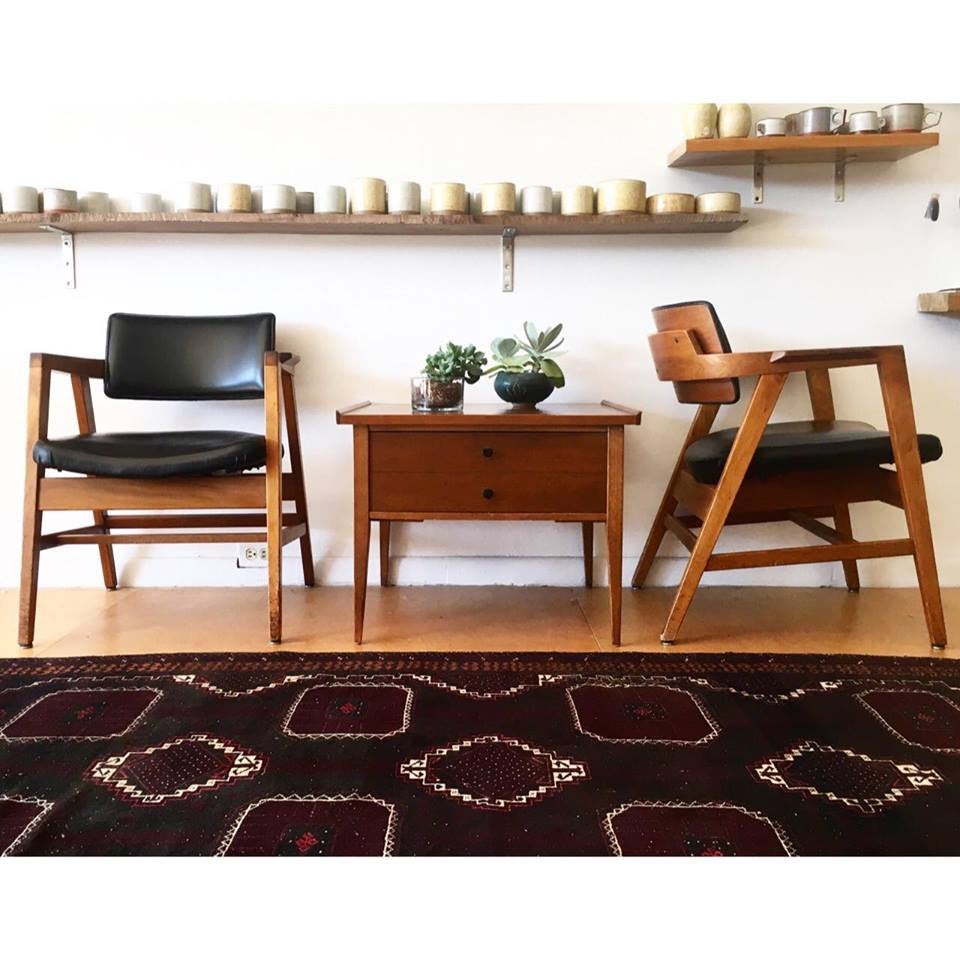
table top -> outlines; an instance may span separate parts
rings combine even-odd
[[[599,427],[640,424],[641,411],[608,401],[597,403],[546,403],[534,409],[514,407],[504,404],[466,404],[461,412],[436,413],[411,411],[409,404],[382,404],[365,401],[337,411],[337,423],[375,427],[400,427],[444,430],[475,426],[496,429],[509,429],[513,427],[537,427],[548,430],[560,430],[570,427]]]

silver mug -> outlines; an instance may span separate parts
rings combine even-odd
[[[846,120],[846,110],[842,108],[822,107],[816,107],[804,110],[788,116],[788,132],[795,135],[812,135],[834,133],[840,129]]]
[[[926,110],[924,104],[918,103],[906,103],[884,106],[881,111],[885,124],[885,132],[919,132],[939,124],[942,117],[941,111]]]

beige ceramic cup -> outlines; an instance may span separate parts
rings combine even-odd
[[[351,212],[355,214],[381,214],[386,212],[386,181],[376,178],[358,178],[353,181],[351,192]]]
[[[739,193],[733,192],[712,192],[696,196],[695,213],[739,213],[741,209],[741,198]]]
[[[66,212],[76,212],[78,208],[78,197],[76,191],[62,188],[44,188],[42,192],[43,204],[43,209],[45,213]]]
[[[465,184],[456,182],[438,182],[431,184],[430,201],[430,209],[432,213],[467,213],[467,193]]]
[[[296,194],[296,212],[299,214],[310,214],[314,213],[314,193],[311,191],[298,191]]]
[[[178,212],[210,212],[213,208],[211,184],[196,182],[184,182],[177,187],[174,194],[174,209]]]
[[[503,182],[481,184],[481,212],[486,215],[516,213],[516,188],[515,183]]]
[[[684,135],[686,139],[707,139],[716,137],[716,132],[718,113],[716,104],[710,103],[687,104],[684,111],[683,120]]]
[[[634,179],[605,180],[598,185],[597,196],[597,213],[602,214],[610,214],[634,212],[645,212],[646,186],[645,181]]]
[[[576,185],[563,188],[561,192],[561,208],[560,212],[564,215],[590,215],[594,213],[594,188],[589,185]]]
[[[252,194],[250,185],[243,183],[223,183],[218,186],[216,201],[217,212],[252,212]]]
[[[749,136],[752,128],[752,111],[750,105],[745,103],[737,103],[733,104],[721,104],[718,111],[717,130],[719,138],[741,138]]]
[[[662,193],[651,196],[647,201],[647,213],[654,214],[695,213],[696,201],[695,195],[682,193]]]
[[[94,191],[82,194],[79,198],[79,205],[81,212],[96,214],[106,214],[110,213],[110,199],[108,194],[104,192]]]
[[[0,196],[2,196],[2,209],[4,213],[38,213],[40,206],[39,193],[36,188],[22,185],[13,185],[0,188]]]

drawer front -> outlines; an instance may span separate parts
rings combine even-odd
[[[606,474],[606,432],[602,430],[585,432],[431,431],[370,431],[370,476],[383,472],[426,473],[434,471],[446,473],[482,473],[486,479],[501,473],[551,475],[570,473]]]
[[[606,474],[594,472],[578,473],[564,472],[550,476],[534,472],[506,472],[487,463],[470,472],[445,470],[370,472],[370,509],[375,512],[448,513],[495,514],[506,513],[562,514],[567,513],[604,513],[606,508]]]

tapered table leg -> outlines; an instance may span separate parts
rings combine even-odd
[[[354,637],[356,644],[362,643],[365,608],[370,539],[369,496],[369,430],[367,426],[359,425],[354,427]]]

